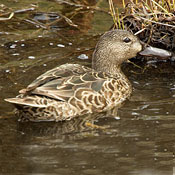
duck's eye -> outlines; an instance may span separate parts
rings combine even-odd
[[[126,43],[128,43],[132,40],[130,38],[126,37],[122,40]]]

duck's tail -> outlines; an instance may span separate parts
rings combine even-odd
[[[22,105],[34,107],[44,108],[47,107],[47,102],[44,101],[46,100],[39,98],[38,98],[35,96],[31,97],[27,96],[28,97],[21,98],[17,97],[15,98],[11,98],[3,99],[6,101],[15,105]]]

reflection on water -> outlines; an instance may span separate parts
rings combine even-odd
[[[0,151],[0,174],[79,174],[84,174],[88,175],[107,174],[114,175],[119,174],[126,175],[130,174],[139,175],[172,175],[175,164],[174,158],[175,154],[175,76],[173,63],[153,63],[143,74],[135,67],[129,64],[124,65],[123,69],[129,78],[134,88],[132,96],[118,111],[118,115],[114,118],[107,114],[94,114],[89,122],[100,127],[96,129],[86,126],[82,116],[70,121],[55,123],[34,123],[30,122],[26,123],[19,123],[12,112],[14,108],[9,104],[4,102],[4,98],[16,96],[19,90],[24,87],[42,73],[54,67],[68,62],[89,65],[91,60],[78,59],[80,55],[84,54],[90,58],[94,47],[98,37],[94,36],[94,33],[100,33],[110,27],[110,22],[104,19],[110,19],[108,15],[103,12],[98,11],[92,13],[80,8],[76,15],[79,18],[77,22],[85,21],[81,25],[83,33],[79,33],[79,30],[69,27],[64,30],[55,31],[39,29],[39,30],[27,23],[24,28],[23,22],[20,25],[18,20],[25,19],[27,15],[30,19],[36,12],[32,14],[22,14],[17,16],[11,21],[0,23],[2,31],[0,39],[0,89],[1,93],[0,100]],[[59,10],[63,9],[70,16],[71,9],[67,9],[68,5],[57,5]],[[37,18],[45,18],[51,11],[47,11],[47,14],[41,13]],[[103,0],[99,6],[107,7],[107,2]],[[42,4],[40,8],[45,11],[47,4]],[[31,5],[24,0],[24,5]],[[7,1],[3,1],[7,7]],[[101,19],[105,20],[101,23]],[[72,22],[76,23],[76,19]],[[41,2],[37,0],[36,3]]]

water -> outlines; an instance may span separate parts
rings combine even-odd
[[[72,22],[79,24],[80,30],[73,27],[69,27],[64,21],[58,22],[52,26],[52,30],[43,29],[25,21],[25,19],[33,20],[39,17],[43,25],[50,22],[45,20],[48,15],[34,12],[29,12],[21,14],[16,14],[14,19],[7,21],[1,21],[0,54],[0,88],[1,92],[0,101],[0,141],[1,145],[0,158],[0,174],[46,174],[50,175],[61,174],[69,174],[96,175],[107,174],[114,175],[119,174],[126,175],[130,174],[137,175],[172,175],[175,164],[174,158],[175,154],[175,80],[174,63],[166,62],[151,62],[146,66],[148,67],[144,73],[133,65],[129,64],[124,64],[123,69],[130,80],[134,89],[131,98],[119,109],[117,118],[111,118],[107,115],[98,114],[98,119],[94,123],[107,129],[93,129],[85,127],[82,118],[77,118],[68,122],[52,123],[19,123],[13,113],[13,106],[5,102],[4,98],[17,96],[19,90],[25,87],[40,74],[54,67],[68,62],[90,65],[91,59],[80,59],[82,54],[90,58],[95,45],[98,39],[98,34],[103,32],[109,29],[112,23],[111,19],[106,13],[99,11],[92,12],[80,9],[81,15],[77,14]],[[18,10],[33,6],[38,6],[36,11],[58,12],[58,14],[51,15],[51,23],[54,17],[57,19],[60,11],[70,15],[75,8],[65,4],[60,4],[48,1],[48,2],[39,1],[30,2],[23,0],[23,4],[17,2],[16,6],[7,1],[2,1],[6,6]],[[99,1],[97,5],[106,9],[108,3],[104,1]],[[145,68],[145,63],[138,61],[141,66]],[[49,9],[45,7],[53,7]],[[89,2],[95,4],[93,1]]]

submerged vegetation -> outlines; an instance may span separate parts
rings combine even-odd
[[[123,12],[119,14],[119,11],[114,8],[112,0],[109,0],[109,4],[111,13],[114,21],[114,28],[125,29],[131,31],[136,34],[137,34],[140,39],[144,42],[153,46],[158,46],[161,48],[166,49],[171,51],[175,51],[175,34],[174,36],[175,30],[175,0],[162,0],[158,1],[152,0],[148,0],[144,1],[142,0],[139,2],[136,0],[136,2],[130,1],[129,3],[125,3],[125,0],[122,0],[123,4]]]

